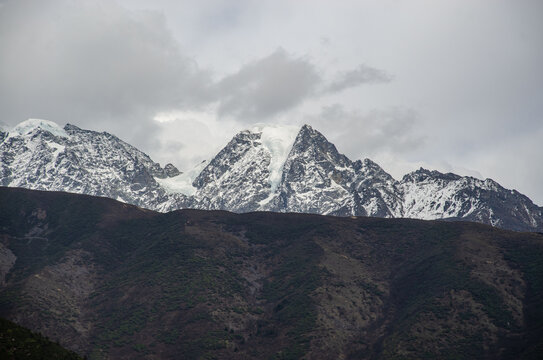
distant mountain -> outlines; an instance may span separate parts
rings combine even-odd
[[[480,222],[507,229],[526,231],[543,231],[543,208],[537,206],[530,199],[514,190],[505,189],[490,179],[483,180],[421,169],[406,175],[399,182],[370,159],[352,161],[342,154],[320,133],[307,125],[300,128],[289,126],[263,126],[240,132],[212,159],[182,174],[171,164],[161,167],[142,152],[109,134],[84,130],[71,125],[61,128],[54,123],[43,120],[29,120],[20,124],[9,132],[0,133],[0,184],[5,186],[47,190],[59,190],[108,197],[158,211],[167,211],[184,208],[217,209],[239,212],[262,211],[312,213],[345,216],[403,217],[425,219],[459,219]]]
[[[142,209],[109,199],[73,194],[0,187],[0,315],[40,333],[91,359],[132,359],[136,358],[187,359],[422,359],[540,359],[543,348],[543,234],[507,231],[469,222],[449,222],[262,212],[238,214],[221,211],[181,210],[165,214]]]

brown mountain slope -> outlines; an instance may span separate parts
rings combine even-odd
[[[236,214],[226,212],[183,210],[162,215],[108,199],[70,194],[0,188],[0,315],[41,333],[90,358],[207,359],[307,359],[498,358],[537,358],[543,349],[543,234],[509,232],[474,223],[453,223],[395,219],[327,217],[314,215],[262,213]]]

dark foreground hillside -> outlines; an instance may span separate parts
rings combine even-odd
[[[185,210],[160,214],[104,198],[0,187],[0,315],[40,333],[89,358],[134,359],[392,359],[431,358],[454,359],[537,359],[543,352],[543,234],[509,232],[478,224],[392,219],[327,217],[314,215],[263,213],[235,214],[226,212]]]
[[[78,360],[83,359],[76,354],[63,348],[58,344],[53,342],[39,334],[34,333],[27,329],[17,325],[10,321],[0,318],[0,359],[20,359],[31,360],[35,359]]]

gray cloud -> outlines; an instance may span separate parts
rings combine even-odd
[[[339,73],[331,83],[325,87],[324,92],[331,92],[333,93],[342,91],[346,89],[359,86],[363,84],[384,83],[392,81],[392,76],[381,70],[361,64],[355,69]]]
[[[269,117],[294,107],[307,98],[313,95],[317,87],[322,81],[313,64],[305,59],[291,57],[283,49],[279,49],[268,56],[243,66],[239,71],[222,79],[217,85],[217,95],[220,101],[219,114],[234,116],[241,120],[253,121]]]
[[[365,65],[360,65],[355,69],[338,73],[332,82],[326,83],[314,64],[307,59],[294,57],[280,48],[270,55],[245,65],[239,71],[224,78],[217,84],[215,94],[219,102],[219,114],[233,116],[242,121],[260,121],[293,108],[311,98],[317,98],[332,93],[337,93],[346,89],[366,84],[390,82],[393,78],[385,72]]]
[[[195,110],[202,106],[217,102],[219,115],[235,118],[242,122],[261,121],[298,106],[309,98],[323,96],[323,88],[334,92],[366,82],[374,82],[386,76],[379,71],[365,66],[343,73],[330,85],[325,84],[316,66],[306,58],[293,56],[280,48],[269,55],[241,66],[237,71],[214,83],[209,72],[198,67],[197,63],[182,52],[177,41],[166,26],[166,20],[160,12],[136,10],[130,11],[113,2],[102,0],[79,2],[63,0],[40,1],[22,0],[6,2],[0,12],[0,106],[3,120],[12,125],[30,117],[47,118],[62,124],[68,122],[88,127],[122,134],[128,140],[151,146],[150,136],[157,128],[151,117],[158,112],[183,109]]]
[[[182,54],[176,41],[165,26],[165,18],[158,13],[147,11],[131,12],[109,1],[22,1],[6,2],[0,11],[0,102],[3,119],[12,125],[30,117],[48,118],[62,124],[68,122],[118,133],[127,139],[148,142],[154,126],[151,117],[157,111],[170,108],[188,106],[195,107],[208,101],[210,79],[207,73],[199,69],[194,61]],[[128,127],[136,122],[138,127]]]
[[[204,0],[200,1],[146,0],[0,0],[0,121],[10,126],[29,117],[42,117],[61,123],[70,122],[88,128],[112,132],[157,158],[168,157],[169,161],[188,163],[216,143],[220,143],[252,121],[303,123],[305,114],[319,114],[308,119],[352,158],[369,156],[380,162],[389,155],[389,165],[403,161],[408,171],[412,163],[449,164],[453,169],[470,168],[525,193],[542,205],[541,119],[543,112],[543,41],[542,2],[535,0],[506,2],[460,0],[429,5],[425,0],[376,2],[314,0],[309,11],[307,2],[283,0],[257,1]],[[158,124],[152,119],[157,113],[193,113],[195,121],[210,124],[208,133],[179,121]],[[186,146],[167,148],[166,143],[180,142]],[[280,45],[286,49],[269,54]],[[337,103],[321,112],[323,105]],[[386,86],[363,86],[388,82]],[[369,65],[352,66],[366,61]],[[387,71],[394,72],[394,82]]]
[[[415,130],[420,117],[415,110],[401,107],[391,107],[380,109],[375,109],[363,114],[355,110],[346,110],[340,103],[323,107],[321,113],[317,116],[310,117],[308,120],[323,131],[334,142],[347,154],[354,159],[367,157],[383,151],[399,154],[412,151],[424,144],[425,140],[424,136],[417,134]]]

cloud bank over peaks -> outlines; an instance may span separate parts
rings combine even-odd
[[[145,122],[148,115],[165,108],[184,105],[193,107],[206,100],[210,78],[207,72],[200,69],[193,60],[182,53],[177,42],[166,27],[164,17],[159,13],[151,11],[130,11],[109,1],[93,1],[79,2],[55,0],[45,2],[23,0],[7,2],[0,12],[0,107],[8,121],[16,123],[26,118],[35,116],[53,119],[58,122],[78,121],[84,123],[114,122],[121,123]]]
[[[320,67],[314,58],[302,51],[301,55],[279,47],[255,56],[232,72],[219,74],[201,67],[174,34],[166,17],[161,11],[128,9],[113,1],[99,0],[86,1],[54,0],[47,1],[19,0],[2,2],[0,13],[0,97],[1,119],[9,128],[29,118],[45,118],[60,124],[71,123],[88,129],[110,132],[135,145],[161,161],[166,160],[182,167],[200,158],[202,152],[213,150],[235,132],[257,122],[278,122],[301,123],[303,119],[302,105],[308,102],[316,103],[330,95],[359,85],[390,81],[390,75],[365,65],[339,71],[333,67]]]
[[[360,65],[354,69],[337,73],[331,81],[326,81],[323,73],[308,57],[295,57],[282,48],[279,48],[269,55],[244,65],[235,73],[226,76],[216,84],[216,96],[219,103],[218,112],[220,116],[231,116],[245,122],[259,121],[289,110],[312,98],[317,98],[365,84],[384,83],[392,81],[392,77],[385,72],[365,65]]]
[[[363,65],[351,70],[339,72],[329,81],[325,75],[332,69],[319,69],[309,56],[293,55],[282,47],[240,66],[237,71],[229,74],[213,74],[212,69],[204,69],[189,55],[170,30],[166,17],[161,12],[149,10],[129,10],[114,2],[102,0],[79,2],[64,0],[39,1],[21,0],[5,2],[0,12],[0,105],[2,120],[12,125],[31,117],[51,119],[59,123],[71,123],[98,130],[102,129],[122,134],[130,141],[150,147],[150,135],[158,130],[153,119],[157,114],[172,111],[194,111],[213,108],[218,119],[227,117],[242,124],[273,120],[275,116],[293,109],[311,99],[319,99],[326,95],[364,84],[390,81],[390,76],[382,71]]]

